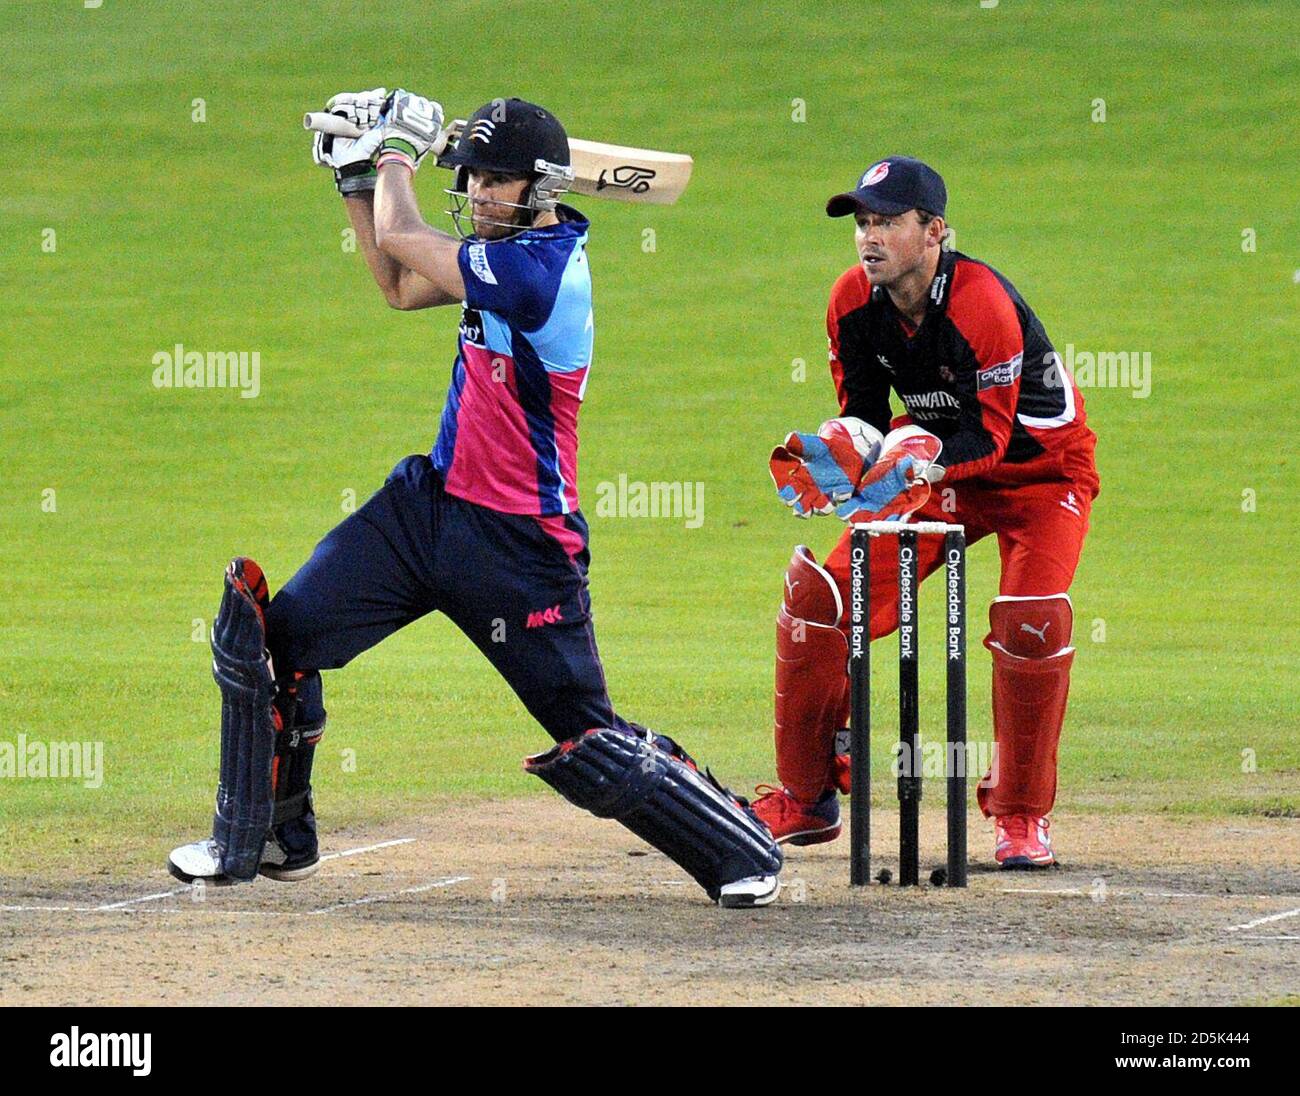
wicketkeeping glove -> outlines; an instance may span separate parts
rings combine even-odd
[[[879,454],[881,435],[868,424],[855,418],[839,418],[823,423],[816,434],[793,432],[771,454],[769,468],[780,498],[799,517],[829,513],[834,506],[852,497],[868,468]]]
[[[372,161],[372,151],[359,144],[360,138],[345,138],[317,132],[313,142],[313,158],[317,164],[333,169],[336,186],[340,194],[346,195],[374,189],[377,173]],[[326,111],[339,116],[362,129],[371,129],[379,120],[388,95],[387,89],[381,87],[355,93],[341,93],[332,97],[326,104]]]
[[[931,481],[941,477],[942,471],[936,463],[942,449],[942,442],[938,437],[912,424],[894,430],[883,439],[880,457],[871,467],[854,493],[836,507],[836,514],[849,525],[870,521],[903,521],[927,502],[931,493]]]

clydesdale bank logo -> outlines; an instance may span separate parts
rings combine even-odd
[[[57,1068],[81,1067],[131,1069],[133,1076],[149,1076],[151,1072],[151,1033],[82,1033],[76,1025],[67,1033],[59,1032],[51,1036],[50,1065]]]

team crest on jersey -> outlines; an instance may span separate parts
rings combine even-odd
[[[492,271],[487,258],[486,249],[486,244],[482,243],[468,245],[468,253],[471,272],[484,283],[494,285],[498,284],[497,280]]]
[[[889,173],[890,165],[888,161],[883,161],[871,167],[863,176],[858,187],[865,187],[874,185],[884,179]]]
[[[938,366],[938,371],[942,380],[946,383],[955,385],[957,380],[955,372],[946,364],[942,364]]]

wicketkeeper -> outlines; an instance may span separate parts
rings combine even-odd
[[[447,149],[440,104],[403,91],[380,89],[332,97],[326,108],[367,131],[354,140],[317,134],[314,159],[331,170],[371,272],[390,305],[405,310],[460,304],[459,346],[433,452],[405,457],[366,504],[330,532],[274,599],[256,562],[239,557],[229,566],[213,639],[214,673],[222,694],[221,768],[212,838],[173,850],[168,868],[183,881],[297,880],[317,870],[319,858],[310,782],[313,754],[325,724],[320,671],[340,667],[393,632],[432,611],[443,611],[483,652],[558,745],[524,765],[577,805],[618,821],[672,858],[724,906],[767,905],[778,893],[781,852],[763,823],[672,740],[619,717],[612,709],[595,640],[588,591],[588,529],[577,502],[577,421],[591,363],[593,328],[586,217],[558,200],[573,177],[566,131],[549,111],[520,99],[494,100],[472,115],[455,147]],[[429,154],[456,170],[452,210],[458,237],[430,227],[418,211],[412,178]]]
[[[813,435],[792,433],[773,455],[772,470],[781,498],[800,516],[834,512],[847,522],[914,518],[965,524],[968,542],[996,536],[1001,562],[999,593],[991,605],[985,646],[991,651],[995,762],[977,791],[981,810],[996,822],[995,860],[1004,868],[1046,867],[1055,862],[1047,820],[1055,800],[1058,749],[1073,658],[1070,588],[1099,486],[1094,460],[1095,436],[1086,425],[1083,400],[1032,310],[1006,278],[984,263],[941,246],[946,236],[946,187],[934,169],[913,158],[891,157],[872,164],[852,190],[829,199],[829,216],[854,215],[858,261],[834,283],[827,316],[831,369],[841,414]],[[755,810],[780,841],[809,845],[834,839],[841,831],[837,792],[850,793],[849,758],[836,751],[837,735],[849,717],[847,629],[850,531],[845,531],[823,565],[801,544],[789,564],[777,627],[775,729],[778,787],[756,801]],[[898,552],[892,538],[874,538],[870,551],[870,638],[887,635],[897,627]],[[918,572],[922,578],[941,566],[942,539],[919,539]],[[891,393],[906,413],[892,418]]]

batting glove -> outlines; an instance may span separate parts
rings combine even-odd
[[[340,93],[332,97],[326,104],[326,111],[341,116],[362,130],[368,130],[380,121],[389,93],[386,88],[381,87],[355,93]]]
[[[360,138],[346,138],[316,132],[313,143],[313,159],[319,165],[333,169],[336,187],[341,195],[348,195],[374,189],[377,177],[370,149],[360,145]],[[326,104],[326,111],[339,116],[361,129],[369,130],[378,123],[388,95],[387,89],[381,87],[357,93],[341,93],[332,97]]]
[[[392,93],[379,125],[359,139],[360,150],[369,150],[374,157],[376,167],[393,162],[402,163],[414,172],[426,154],[432,150],[437,157],[444,150],[448,139],[442,128],[444,113],[439,103],[400,89]]]

